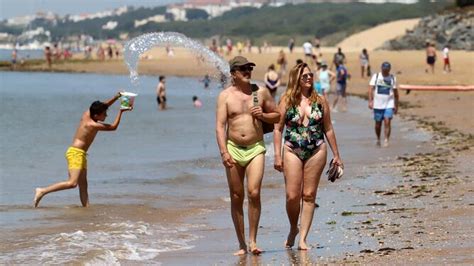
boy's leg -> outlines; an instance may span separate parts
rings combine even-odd
[[[67,189],[75,188],[78,184],[79,178],[83,170],[79,169],[70,169],[68,170],[69,178],[67,181],[59,182],[55,184],[49,186],[45,188],[36,188],[35,198],[34,199],[34,204],[36,208],[43,196],[49,193]]]
[[[258,226],[260,218],[261,210],[261,205],[260,194],[262,181],[264,172],[265,158],[264,152],[251,159],[253,160],[248,164],[246,168],[247,182],[248,198],[249,232],[249,247],[250,251],[254,254],[258,254],[262,252],[257,246],[256,242],[257,236]]]
[[[87,207],[89,206],[88,193],[87,173],[87,169],[83,169],[79,177],[79,181],[78,181],[80,197],[81,202],[83,207]]]
[[[231,204],[231,214],[239,244],[239,250],[233,254],[235,255],[242,255],[246,253],[247,247],[245,241],[243,204],[244,200],[244,183],[245,169],[236,163],[232,168],[226,168],[226,172],[229,189]]]

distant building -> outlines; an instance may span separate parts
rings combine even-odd
[[[159,23],[166,22],[166,18],[165,15],[156,15],[145,19],[139,20],[135,20],[134,23],[134,27],[136,28],[146,24],[150,22],[154,22]]]

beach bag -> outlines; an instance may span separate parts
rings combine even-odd
[[[263,134],[265,134],[273,132],[274,128],[274,124],[268,123],[265,122],[261,120],[263,132]],[[252,92],[253,98],[254,106],[258,104],[258,101],[257,92],[259,88],[258,85],[254,84],[251,84],[252,88]]]

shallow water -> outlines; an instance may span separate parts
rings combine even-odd
[[[88,152],[88,173],[90,208],[81,209],[77,190],[69,190],[46,195],[37,210],[31,207],[35,187],[44,186],[66,179],[67,172],[64,154],[71,141],[82,112],[96,99],[104,100],[114,95],[118,89],[130,83],[126,75],[69,74],[61,73],[5,73],[1,74],[1,95],[0,114],[2,129],[0,160],[1,174],[0,208],[1,228],[0,262],[18,264],[34,261],[38,263],[117,263],[138,262],[193,263],[192,254],[205,250],[209,255],[203,264],[213,264],[223,260],[229,264],[228,255],[237,246],[228,208],[228,193],[224,171],[219,159],[214,132],[215,100],[217,93],[216,84],[206,91],[197,79],[167,77],[168,104],[171,108],[163,113],[156,110],[155,89],[158,82],[157,77],[141,76],[140,92],[135,101],[135,110],[125,113],[117,132],[100,132]],[[321,184],[318,199],[322,206],[316,213],[311,239],[318,238],[318,255],[331,256],[356,249],[352,242],[361,237],[355,233],[346,240],[347,231],[331,229],[340,228],[340,220],[335,227],[326,223],[338,219],[339,213],[347,206],[376,200],[356,192],[358,187],[381,186],[391,179],[381,178],[379,183],[366,183],[363,177],[368,174],[377,175],[377,165],[383,165],[400,154],[417,152],[429,138],[428,134],[415,129],[413,124],[394,119],[392,145],[390,149],[375,149],[373,123],[365,101],[350,97],[349,112],[332,114],[340,150],[346,166],[344,182],[332,184],[324,180]],[[272,251],[261,262],[270,263],[275,254],[283,254],[280,245],[286,235],[287,221],[284,209],[284,187],[282,175],[272,170],[273,154],[270,136],[266,136],[267,149],[266,172],[262,194],[263,205],[261,239],[265,249]],[[193,109],[191,98],[196,94],[203,102],[202,109]],[[112,122],[119,107],[118,102],[110,108],[108,122]],[[339,189],[353,191],[339,195]],[[172,251],[179,251],[185,255],[179,256]]]

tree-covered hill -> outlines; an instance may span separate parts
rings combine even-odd
[[[51,32],[52,41],[64,40],[67,36],[83,34],[92,35],[95,39],[118,38],[122,33],[127,33],[131,37],[150,32],[167,31],[173,31],[180,32],[190,37],[204,39],[215,36],[245,39],[251,39],[256,45],[266,40],[274,44],[286,44],[290,37],[300,40],[311,38],[315,35],[323,39],[336,41],[334,37],[342,38],[355,32],[389,21],[426,16],[442,10],[454,2],[448,0],[432,2],[427,0],[423,0],[418,3],[409,5],[392,3],[384,4],[348,3],[341,4],[327,3],[288,5],[277,7],[265,6],[259,9],[246,7],[234,9],[221,16],[208,20],[204,15],[197,11],[190,17],[195,19],[186,22],[178,21],[161,23],[151,22],[136,28],[134,26],[134,21],[143,19],[159,14],[166,15],[166,7],[146,8],[137,8],[121,15],[74,22],[64,19],[55,24],[49,24],[38,21],[33,22],[36,26],[40,25]],[[109,20],[118,22],[117,27],[112,30],[101,29]],[[8,32],[7,28],[0,26],[1,29]],[[11,30],[18,34],[18,28]],[[33,24],[28,28],[34,28]]]

